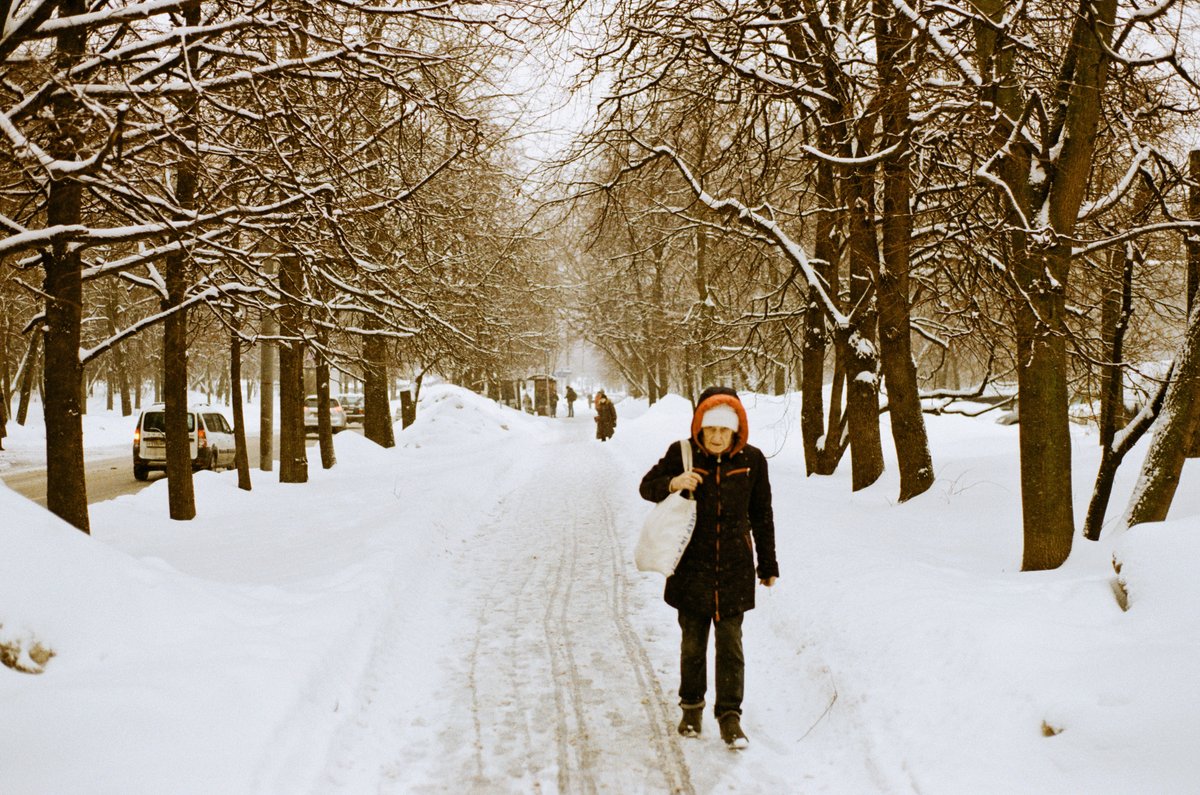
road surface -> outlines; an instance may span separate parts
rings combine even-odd
[[[135,493],[156,480],[166,476],[161,472],[151,472],[149,481],[138,481],[133,477],[131,452],[113,455],[111,449],[91,456],[85,452],[85,465],[89,504],[110,500],[122,495]],[[46,506],[46,475],[44,467],[6,472],[2,477],[5,484],[14,491],[41,505]],[[259,464],[259,435],[247,436],[251,468],[257,468]],[[315,436],[307,439],[308,447],[316,447],[318,440]],[[276,440],[276,456],[278,451],[278,440]]]

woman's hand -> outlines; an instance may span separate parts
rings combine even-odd
[[[702,476],[694,471],[688,471],[671,479],[669,483],[669,490],[673,492],[689,490],[695,490],[702,482]]]
[[[773,586],[778,578],[774,577],[764,578],[766,579],[760,579],[760,583],[765,586],[769,588]]]

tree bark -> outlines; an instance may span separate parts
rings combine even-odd
[[[31,401],[31,396],[34,379],[34,374],[38,367],[40,342],[45,334],[40,326],[31,330],[29,344],[18,374],[19,386],[19,397],[16,418],[17,424],[24,426],[27,420],[28,408]]]
[[[1108,274],[1104,274],[1101,296],[1101,341],[1109,359],[1101,366],[1100,385],[1099,442],[1102,448],[1110,448],[1118,425],[1125,422],[1122,353],[1124,333],[1128,323],[1131,298],[1132,259],[1127,252],[1114,249],[1108,256]],[[1122,262],[1122,276],[1119,281],[1110,276]]]
[[[903,502],[928,490],[934,481],[934,472],[921,404],[911,341],[909,278],[912,229],[910,159],[907,150],[883,162],[882,264],[877,260],[875,277],[879,309],[880,358],[891,418],[891,428],[900,477],[899,501]],[[902,143],[911,124],[909,117],[909,85],[900,63],[901,53],[909,44],[912,36],[912,22],[891,10],[889,4],[876,0],[877,63],[883,97],[881,116],[884,136],[880,147],[885,149]]]
[[[1188,234],[1186,243],[1187,253],[1187,310],[1190,315],[1195,306],[1197,290],[1200,289],[1200,233],[1193,232]],[[1192,150],[1189,154],[1189,174],[1193,184],[1189,187],[1188,212],[1190,220],[1200,221],[1200,150]],[[1187,458],[1200,458],[1200,435],[1191,439]]]
[[[333,441],[333,436],[330,411],[331,407],[329,377],[329,365],[319,351],[315,369],[316,383],[319,446],[322,468],[330,470],[336,463],[336,458]]]
[[[875,335],[877,312],[873,287],[872,271],[878,269],[878,253],[874,225],[873,176],[863,168],[854,168],[846,181],[849,224],[850,262],[849,306],[853,324],[843,335],[847,354],[847,416],[849,431],[852,479],[852,490],[857,491],[873,484],[884,470],[879,419],[879,361]]]
[[[235,464],[238,474],[238,488],[249,492],[252,488],[244,419],[242,368],[242,341],[239,334],[240,322],[235,321],[235,328],[231,335],[230,354],[230,379],[232,391],[231,396],[234,435],[235,439]]]
[[[1122,444],[1115,445],[1117,416],[1124,417],[1122,364],[1124,338],[1132,311],[1132,290],[1134,257],[1125,255],[1120,286],[1115,291],[1106,286],[1102,300],[1103,330],[1110,361],[1103,368],[1100,427],[1102,457],[1084,525],[1084,537],[1090,540],[1098,540],[1105,517],[1115,475],[1125,454],[1144,433],[1161,405],[1164,390],[1160,390],[1152,413],[1146,419],[1144,410],[1126,430]]]
[[[389,377],[387,359],[387,347],[384,339],[376,335],[370,335],[363,342],[364,369],[364,417],[363,430],[364,436],[384,448],[392,448],[395,444],[393,426],[388,395],[388,385]]]
[[[1064,291],[1069,250],[1059,250],[1053,255],[1040,256],[1034,252],[1025,252],[1017,259],[1016,277],[1026,296],[1017,306],[1017,354],[1020,452],[1024,540],[1023,570],[1057,569],[1070,553],[1074,531],[1073,502],[1071,488],[1071,444],[1069,435]],[[1043,274],[1052,274],[1054,281],[1049,284]]]
[[[180,250],[167,255],[164,265],[167,298],[162,307],[168,314],[164,322],[163,345],[163,394],[165,407],[166,467],[168,482],[169,516],[176,520],[192,520],[196,513],[188,426],[188,313],[186,302],[190,268],[187,252]],[[197,153],[199,133],[197,123],[198,99],[192,91],[180,100],[180,120],[182,125],[176,147],[178,155],[175,184],[175,203],[183,211],[195,209],[199,164]],[[190,26],[199,25],[200,7],[196,5],[184,9],[184,23]],[[194,69],[196,62],[196,53],[188,51],[185,56]]]
[[[1040,132],[1044,141],[1039,152],[1022,136],[1011,136],[1012,127],[1030,111],[1023,93],[1023,80],[1014,67],[1016,49],[1004,25],[976,23],[977,54],[984,81],[982,97],[1000,111],[994,133],[999,175],[1006,187],[997,193],[1008,206],[1008,238],[1013,277],[1016,285],[1015,307],[1020,423],[1019,427],[1024,538],[1023,570],[1057,569],[1070,554],[1074,532],[1067,380],[1065,297],[1071,261],[1071,243],[1089,179],[1104,90],[1110,62],[1109,50],[1116,10],[1116,0],[1097,0],[1079,4],[1053,95],[1043,103],[1052,116]],[[999,24],[1009,7],[1003,0],[980,0],[978,9]],[[1033,177],[1035,161],[1045,177],[1035,183]]]
[[[260,455],[260,470],[267,472],[272,471],[274,458],[275,410],[276,385],[278,366],[278,344],[274,338],[278,335],[278,324],[274,314],[270,312],[262,312],[260,330],[262,337],[260,352],[260,435],[259,439]]]
[[[57,241],[43,254],[45,305],[45,350],[43,371],[44,415],[46,434],[47,507],[51,512],[86,534],[90,531],[87,503],[82,424],[83,403],[82,399],[83,369],[80,358],[81,329],[83,298],[81,257],[78,247]],[[71,94],[63,91],[51,101],[55,126],[54,139],[47,148],[55,157],[66,160],[77,158],[84,143],[81,131],[75,128],[75,117],[79,111]],[[49,186],[46,223],[49,228],[79,225],[82,215],[82,187],[74,179],[53,180]],[[57,69],[63,73],[83,55],[86,34],[80,28],[59,34],[55,56]],[[87,9],[81,0],[62,0],[59,13],[65,17],[84,13]]]
[[[1189,318],[1187,334],[1177,357],[1173,375],[1167,388],[1163,404],[1141,472],[1125,516],[1125,525],[1129,527],[1141,523],[1165,520],[1177,488],[1190,443],[1200,425],[1200,309],[1194,309]]]
[[[837,461],[824,454],[824,448],[829,440],[826,435],[823,386],[829,335],[825,314],[810,287],[805,316],[805,327],[801,358],[801,429],[807,475],[817,474],[830,475],[836,467]],[[829,295],[836,301],[837,295],[837,249],[834,238],[836,231],[836,217],[833,209],[836,205],[833,168],[829,162],[821,160],[817,165],[816,191],[820,208],[816,216],[814,251],[815,258],[814,267],[824,282]]]
[[[304,483],[308,478],[303,410],[305,398],[303,372],[304,349],[301,324],[301,311],[296,302],[302,293],[302,274],[299,256],[291,252],[280,260],[280,288],[283,302],[280,311],[280,333],[285,339],[279,346],[280,414],[280,483]]]

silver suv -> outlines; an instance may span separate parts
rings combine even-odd
[[[317,395],[308,395],[305,400],[303,414],[306,434],[316,434],[318,430],[318,418],[317,414],[318,400]],[[329,399],[330,409],[330,418],[332,433],[338,433],[347,427],[347,415],[338,398],[331,395]]]
[[[231,424],[220,411],[210,406],[194,406],[189,408],[187,419],[193,470],[206,469],[213,470],[233,466],[236,453],[235,438]],[[136,480],[146,481],[151,470],[166,470],[165,432],[165,406],[157,402],[142,411],[135,428],[133,444],[133,473]]]

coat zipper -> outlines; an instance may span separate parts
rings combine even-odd
[[[720,543],[721,521],[722,504],[720,487],[721,479],[721,456],[718,454],[717,459],[715,482],[716,481],[717,516],[716,529],[716,549],[715,551],[716,571],[719,577],[720,567]],[[715,611],[714,618],[715,622],[720,622],[719,589],[719,584],[715,582],[714,587]]]

